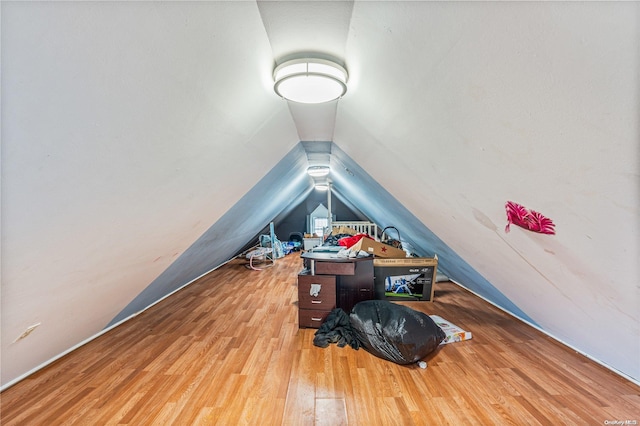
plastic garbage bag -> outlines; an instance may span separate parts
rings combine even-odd
[[[356,304],[352,310],[350,317],[351,326],[362,347],[371,353],[381,358],[400,364],[409,364],[417,362],[436,349],[446,336],[443,331],[428,315],[405,306],[382,300],[368,300]]]

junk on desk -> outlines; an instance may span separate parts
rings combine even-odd
[[[334,228],[331,234],[325,240],[323,244],[325,246],[329,245],[340,246],[353,250],[357,252],[362,251],[378,257],[393,258],[403,258],[407,257],[407,253],[401,248],[401,242],[394,240],[396,246],[375,240],[373,236],[366,233],[359,233],[351,228],[344,227]]]
[[[358,233],[360,234],[355,234],[351,236],[349,236],[343,237],[338,240],[338,245],[346,248],[350,248],[360,241],[363,238],[367,238],[372,239],[370,236],[364,233]]]
[[[308,251],[306,250],[311,250],[314,248],[323,244],[323,239],[317,235],[315,234],[305,234],[303,240],[303,250]]]
[[[383,237],[383,243],[391,246],[395,248],[402,249],[402,246],[400,234],[399,230],[396,227],[392,226],[388,226],[383,229],[382,233]],[[398,238],[396,239],[388,237],[386,231],[389,229],[393,229],[396,233]]]
[[[367,238],[362,238],[351,248],[360,251],[364,251],[378,257],[389,258],[406,258],[407,254],[404,250],[396,248],[386,244]]]

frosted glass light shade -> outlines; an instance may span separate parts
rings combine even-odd
[[[321,177],[326,176],[329,174],[330,170],[329,166],[309,166],[307,170],[308,175],[312,176],[313,177]]]
[[[276,67],[273,75],[275,83],[274,90],[278,95],[288,100],[296,102],[314,104],[328,102],[339,98],[345,94],[347,89],[346,83],[348,76],[347,72],[342,66],[327,60],[307,58],[287,61]]]

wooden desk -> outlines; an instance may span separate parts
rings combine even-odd
[[[298,276],[299,328],[318,328],[333,308],[340,308],[349,313],[356,303],[374,298],[374,290],[373,257],[363,258],[339,258],[333,253],[318,253],[308,252],[301,255],[305,268]],[[316,295],[312,295],[312,284],[315,284],[314,289],[320,288]]]

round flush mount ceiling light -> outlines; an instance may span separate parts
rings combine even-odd
[[[347,91],[346,83],[348,78],[347,70],[334,62],[325,59],[305,58],[286,61],[275,68],[273,75],[275,83],[274,90],[280,96],[288,100],[301,103],[314,104],[328,102],[342,97]]]
[[[330,170],[329,166],[309,166],[307,170],[308,175],[312,176],[313,177],[321,177],[326,176],[329,174]]]

